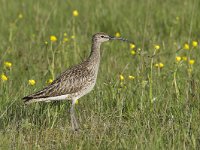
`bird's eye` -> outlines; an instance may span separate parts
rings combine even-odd
[[[103,34],[101,37],[102,38],[104,38]]]

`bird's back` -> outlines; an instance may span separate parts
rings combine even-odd
[[[42,90],[32,94],[23,98],[25,101],[26,102],[30,101],[33,99],[39,99],[43,98],[44,99],[50,97],[55,97],[63,95],[68,95],[69,98],[77,97],[78,98],[86,94],[90,91],[91,91],[95,84],[97,75],[98,68],[99,67],[89,61],[84,61],[82,63],[71,68],[70,68],[64,72],[49,85]]]

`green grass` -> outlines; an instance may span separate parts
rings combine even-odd
[[[200,46],[193,48],[191,44],[193,40],[200,42],[199,34],[200,30],[200,0],[173,0],[169,1],[153,0],[145,0],[137,1],[123,0],[70,1],[45,1],[33,0],[25,1],[1,0],[0,5],[0,74],[4,73],[9,79],[5,81],[0,80],[0,149],[153,149],[198,149],[200,145],[200,79],[199,61],[200,53]],[[116,32],[121,32],[121,36],[134,41],[140,50],[134,57],[130,53],[130,49],[127,43],[116,41],[103,44],[101,53],[102,57],[97,83],[93,91],[80,99],[76,109],[81,127],[80,131],[75,133],[71,131],[69,114],[70,102],[37,103],[25,106],[21,98],[35,91],[39,90],[46,85],[46,81],[54,75],[56,76],[70,66],[78,63],[89,55],[91,43],[91,37],[94,33],[102,31],[114,36]],[[185,56],[196,61],[193,65],[189,65],[187,61],[175,62],[175,56]],[[12,62],[12,66],[9,70],[3,66],[5,61]],[[49,38],[52,34],[58,38],[57,42],[51,43]],[[118,77],[121,73],[125,78],[122,88]],[[64,33],[68,34],[69,42],[62,43]],[[78,17],[73,17],[71,12],[76,9],[80,12]],[[28,85],[28,79],[34,79],[37,83],[33,86]],[[160,62],[165,65],[160,70],[153,65]],[[185,43],[190,43],[190,50],[181,49]],[[160,45],[160,50],[155,52],[154,44]],[[135,76],[135,80],[128,80],[129,75]],[[75,40],[70,39],[71,35],[75,35]],[[19,19],[19,14],[23,14],[23,18]],[[49,45],[44,45],[46,40]]]

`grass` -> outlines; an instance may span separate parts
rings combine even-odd
[[[192,41],[199,41],[200,23],[199,0],[176,0],[166,1],[150,0],[132,1],[108,0],[88,1],[41,1],[37,0],[21,1],[8,1],[2,0],[0,7],[0,42],[0,74],[4,73],[8,77],[8,81],[0,81],[0,149],[197,149],[200,145],[200,107],[200,85],[199,54],[200,46],[192,47]],[[121,36],[134,41],[138,49],[136,55],[130,55],[129,44],[117,41],[109,42],[102,45],[102,59],[97,83],[93,91],[80,99],[76,108],[81,127],[80,131],[75,133],[71,130],[69,112],[70,102],[40,103],[25,106],[21,98],[45,86],[47,80],[56,76],[70,66],[78,63],[89,55],[91,36],[100,31],[113,35],[118,31]],[[186,56],[189,60],[176,62],[176,56]],[[4,66],[5,61],[11,62],[13,66],[9,69]],[[54,35],[58,38],[56,42],[50,42],[50,35]],[[37,83],[33,86],[28,84],[28,79],[34,79]],[[78,10],[79,14],[76,18],[72,14],[73,10]],[[64,33],[67,33],[68,42],[63,43]],[[158,63],[164,63],[164,68],[154,67]],[[189,50],[183,49],[185,43],[189,43]],[[195,59],[194,65],[187,62],[191,59]],[[125,80],[119,81],[119,75],[123,75]],[[160,45],[160,50],[155,50],[154,45]],[[129,75],[135,76],[134,80],[127,79]],[[70,39],[73,34],[76,39]]]

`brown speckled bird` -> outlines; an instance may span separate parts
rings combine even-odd
[[[128,41],[128,40],[121,38],[112,37],[104,33],[96,33],[92,38],[92,44],[90,56],[84,61],[81,63],[77,65],[72,67],[65,71],[56,79],[48,86],[42,90],[27,96],[23,98],[25,103],[28,104],[35,102],[40,102],[42,101],[47,102],[59,100],[72,100],[72,105],[70,110],[71,122],[73,130],[77,130],[78,128],[78,123],[75,116],[74,108],[76,100],[88,93],[92,90],[95,85],[97,77],[100,60],[100,49],[101,43],[111,40],[120,40],[129,42]]]

